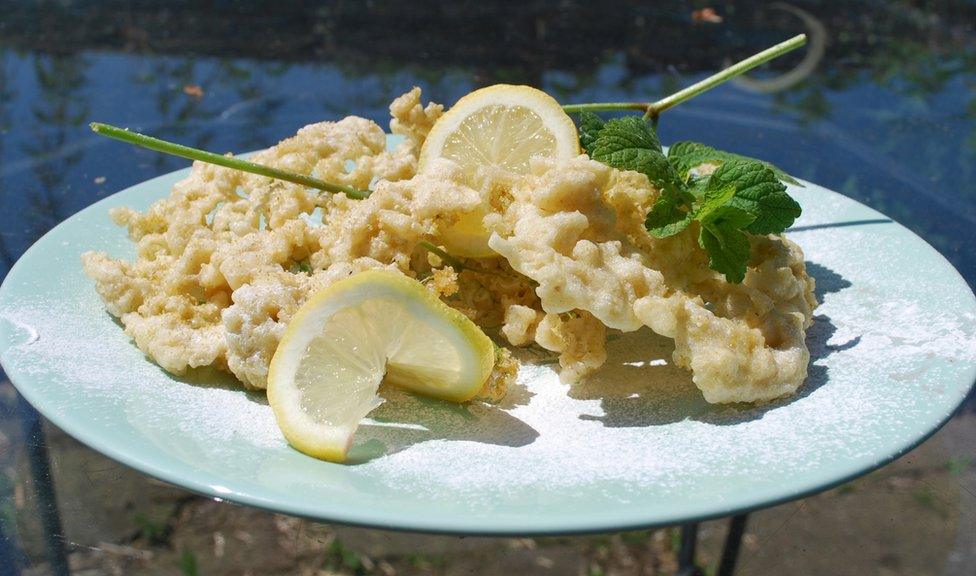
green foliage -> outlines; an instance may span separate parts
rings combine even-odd
[[[185,551],[180,558],[180,571],[183,576],[199,576],[196,556],[193,552]]]
[[[593,159],[622,170],[632,170],[645,174],[654,185],[679,197],[680,191],[675,185],[678,181],[675,171],[664,155],[658,138],[653,128],[640,116],[628,116],[608,121],[597,134],[589,149],[590,155]]]
[[[750,255],[749,234],[761,235],[783,232],[802,213],[799,204],[787,194],[782,181],[797,182],[771,164],[691,142],[681,142],[671,147],[666,157],[655,131],[641,116],[629,116],[604,122],[593,113],[583,112],[580,119],[580,142],[592,158],[617,169],[637,171],[645,175],[662,192],[646,217],[645,227],[652,236],[662,238],[681,233],[695,220],[699,223],[699,245],[709,254],[709,267],[723,274],[730,283],[743,282]],[[717,164],[718,168],[709,175],[694,177],[693,169],[703,164]]]
[[[359,555],[354,551],[348,548],[336,537],[333,541],[328,551],[325,566],[329,568],[344,568],[358,574],[363,567],[363,563]]]
[[[962,475],[972,464],[972,459],[967,457],[960,458],[949,459],[946,466],[949,473],[953,475]]]
[[[157,521],[150,518],[143,512],[139,512],[133,517],[134,523],[139,527],[139,536],[151,542],[159,542],[165,540],[167,529],[166,523]]]
[[[604,121],[598,116],[592,112],[584,111],[580,114],[579,133],[580,146],[589,154],[592,155],[592,146],[598,134],[604,126]]]
[[[705,190],[706,200],[712,191],[732,192],[725,202],[754,216],[754,220],[748,226],[748,232],[755,234],[764,234],[779,233],[789,227],[801,213],[800,205],[786,193],[786,187],[782,185],[773,171],[759,161],[737,159],[727,161],[709,177]]]
[[[683,208],[684,204],[672,194],[662,193],[662,197],[655,203],[645,220],[645,227],[651,235],[661,238],[672,236],[684,230],[692,220],[692,213]]]
[[[668,152],[668,159],[683,180],[688,181],[690,171],[703,164],[721,165],[730,160],[750,161],[760,163],[774,173],[778,179],[791,184],[800,185],[800,183],[782,170],[767,162],[729,152],[721,151],[700,143],[685,141],[681,141],[670,146]]]
[[[709,255],[709,267],[723,273],[729,282],[740,283],[744,279],[750,251],[749,239],[743,231],[754,219],[754,216],[734,206],[722,205],[709,212],[707,219],[701,220],[702,223],[699,236],[699,244]]]

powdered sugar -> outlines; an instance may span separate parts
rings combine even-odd
[[[137,439],[144,459],[156,449],[237,494],[263,494],[282,502],[305,494],[309,514],[329,515],[338,493],[353,502],[398,494],[403,506],[420,505],[451,515],[522,514],[527,520],[537,511],[566,511],[585,501],[592,510],[631,510],[634,505],[668,508],[681,501],[686,509],[715,510],[822,484],[884,460],[930,430],[958,404],[971,382],[964,381],[976,366],[976,319],[971,298],[946,265],[911,235],[893,224],[877,223],[855,226],[802,228],[792,235],[805,251],[823,301],[808,337],[812,357],[809,379],[796,397],[753,408],[706,405],[687,373],[672,365],[670,342],[645,330],[611,341],[608,365],[585,382],[569,387],[559,382],[553,365],[523,365],[518,388],[503,405],[459,407],[398,395],[374,412],[358,433],[351,464],[343,467],[319,462],[293,452],[284,442],[262,395],[245,393],[233,380],[205,373],[175,379],[144,358],[106,312],[78,268],[76,256],[57,239],[58,277],[39,279],[13,273],[8,282],[30,284],[18,290],[6,285],[0,303],[0,341],[3,363],[17,386],[24,388],[49,417],[73,424],[75,432],[105,428]],[[848,219],[859,220],[861,208],[824,190],[807,188],[805,223],[822,224],[849,208]],[[115,232],[100,241],[120,251],[127,241]],[[830,194],[825,205],[810,201],[814,194]],[[122,442],[116,450],[133,449]]]

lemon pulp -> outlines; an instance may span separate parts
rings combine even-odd
[[[490,340],[468,318],[445,305],[418,282],[391,270],[367,271],[337,283],[313,296],[291,320],[272,360],[268,380],[268,397],[277,421],[289,443],[302,452],[327,460],[344,461],[359,421],[381,402],[376,392],[382,382],[433,397],[458,402],[469,400],[481,390],[494,365],[494,347]]]
[[[476,178],[479,166],[496,166],[517,174],[527,174],[532,156],[566,159],[580,154],[576,127],[552,96],[531,87],[500,84],[474,91],[460,99],[432,128],[426,139],[420,154],[418,170],[422,172],[434,158],[447,158],[458,164],[467,176],[468,184],[477,189],[479,185]],[[486,205],[464,216],[453,226],[442,233],[439,240],[452,255],[468,257],[482,257],[497,256],[487,245],[490,234],[481,223],[487,212]]]

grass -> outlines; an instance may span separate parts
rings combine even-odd
[[[959,458],[953,458],[947,461],[946,467],[950,474],[958,476],[964,473],[972,464],[972,459],[967,457],[963,457]]]
[[[150,518],[144,512],[138,512],[133,519],[139,530],[138,537],[144,538],[150,542],[157,543],[164,541],[166,539],[167,527],[165,523],[156,521]]]
[[[190,551],[184,551],[180,558],[180,571],[183,576],[199,576],[199,575],[196,557],[194,553]]]
[[[933,489],[927,486],[916,489],[912,493],[913,498],[919,505],[932,511],[944,518],[949,515],[944,504]]]
[[[676,553],[681,547],[681,536],[680,529],[672,528],[670,531],[670,549]]]
[[[333,541],[326,554],[326,557],[323,563],[323,567],[330,570],[345,569],[357,574],[364,573],[364,565],[360,555],[356,552],[346,547],[338,537]]]
[[[648,531],[635,531],[625,532],[621,534],[621,538],[626,545],[639,547],[646,546],[650,540],[653,534],[653,531]]]

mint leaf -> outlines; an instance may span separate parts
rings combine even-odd
[[[699,245],[709,253],[709,267],[723,274],[729,283],[739,283],[743,281],[750,255],[749,237],[741,230],[753,221],[754,216],[736,207],[725,205],[713,209],[702,222],[699,237]]]
[[[789,227],[801,213],[800,205],[786,193],[786,189],[772,170],[759,161],[736,159],[727,161],[709,177],[704,198],[698,212],[704,212],[701,218],[707,217],[707,212],[719,206],[728,205],[736,207],[755,217],[746,230],[753,234],[779,233]]]
[[[682,231],[689,225],[693,218],[690,211],[682,210],[682,205],[673,198],[667,198],[661,197],[654,205],[645,220],[645,227],[652,236],[662,238],[674,235]]]
[[[693,217],[701,222],[699,244],[709,253],[709,267],[723,273],[729,282],[735,283],[743,281],[749,257],[749,243],[745,231],[754,234],[780,233],[790,225],[800,213],[800,206],[785,193],[785,187],[771,170],[758,161],[732,159],[727,161],[706,179],[695,185],[704,190],[698,196],[698,205]]]
[[[795,185],[802,186],[799,182],[783,171],[770,163],[733,153],[721,151],[703,144],[687,141],[681,141],[670,146],[668,152],[668,159],[681,179],[687,181],[689,172],[693,169],[707,163],[720,165],[731,160],[754,161],[762,164],[773,172],[779,180]]]
[[[723,273],[727,281],[731,283],[741,283],[744,279],[750,250],[748,238],[744,233],[734,227],[720,226],[702,227],[699,238],[699,245],[709,253],[709,267],[714,270]]]
[[[591,158],[618,169],[636,171],[644,174],[661,193],[645,218],[645,227],[652,236],[662,238],[681,233],[696,219],[700,225],[698,243],[709,254],[709,267],[723,274],[729,283],[743,282],[750,256],[749,234],[779,233],[789,227],[801,213],[800,205],[788,195],[782,181],[797,183],[794,179],[769,163],[722,151],[695,142],[680,142],[671,147],[666,157],[655,130],[640,115],[618,118],[605,122],[593,113],[583,112],[580,116],[580,142]],[[711,174],[693,177],[691,170],[706,163],[719,165]]]
[[[592,112],[584,111],[580,113],[579,132],[579,139],[581,147],[589,154],[592,155],[592,145],[605,125],[604,121],[598,116]]]
[[[651,183],[661,190],[659,198],[646,217],[645,226],[650,233],[657,237],[667,237],[678,233],[687,227],[692,218],[690,211],[694,198],[686,189],[665,156],[655,131],[644,119],[638,116],[631,116],[611,120],[603,125],[588,150],[592,158],[617,169],[637,171],[646,175]]]
[[[675,171],[664,155],[659,139],[651,126],[641,116],[629,116],[610,120],[605,123],[588,150],[590,157],[620,170],[632,170],[645,174],[654,185],[663,190],[668,189],[677,194],[681,183]]]
[[[619,118],[614,118],[604,124],[598,135],[598,141],[608,139],[606,145],[612,142],[616,143],[615,148],[634,148],[652,150],[662,154],[663,150],[659,140],[653,128],[640,116],[626,116]]]

